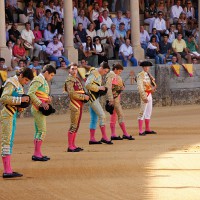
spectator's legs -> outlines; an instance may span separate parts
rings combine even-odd
[[[187,54],[185,57],[185,58],[190,65],[192,62],[192,58],[190,54]]]
[[[113,0],[112,3],[112,12],[116,12],[116,10],[115,9],[117,0]]]
[[[127,60],[124,60],[123,56],[119,55],[120,60],[122,60],[122,63],[124,67],[127,67]]]
[[[137,58],[136,60],[133,56],[130,60],[133,65],[134,66],[138,66]]]

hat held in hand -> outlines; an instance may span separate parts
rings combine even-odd
[[[43,107],[39,107],[39,110],[43,115],[48,116],[56,112],[56,110],[51,106],[53,105],[47,104],[49,105],[49,109],[47,110],[46,111]]]
[[[109,101],[108,100],[106,101],[105,110],[111,114],[109,115],[112,115],[114,110],[114,106],[109,104]]]

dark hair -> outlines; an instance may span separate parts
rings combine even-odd
[[[168,37],[169,39],[169,34],[164,34],[163,37]]]
[[[104,69],[110,69],[110,67],[107,62],[102,61],[104,62],[100,63],[100,67],[102,67]]]
[[[34,77],[32,69],[26,67],[22,69],[18,74],[18,77],[21,73],[23,77],[24,78],[28,78],[29,80],[33,80]]]
[[[48,64],[44,66],[42,72],[45,73],[47,71],[50,75],[52,73],[56,74],[56,70],[52,65]]]
[[[151,43],[153,39],[156,39],[157,42],[157,37],[154,35],[153,35],[150,40]]]
[[[113,64],[113,66],[112,70],[114,71],[115,69],[118,70],[123,70],[124,69],[122,65],[118,64]]]
[[[46,13],[50,12],[51,14],[51,10],[49,9],[48,9],[44,12]]]
[[[148,61],[144,61],[140,63],[140,66],[144,67],[148,66],[152,66],[154,65],[150,62]]]
[[[5,62],[5,59],[4,58],[0,58],[0,62]]]
[[[31,25],[30,22],[27,22],[26,21],[25,26],[29,24],[30,25]]]

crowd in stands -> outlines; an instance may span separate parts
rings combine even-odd
[[[40,63],[48,61],[55,61],[57,69],[61,67],[61,63],[65,63],[64,67],[68,65],[70,61],[63,55],[64,49],[64,0],[24,0],[24,10],[18,7],[18,0],[5,0],[6,28],[6,34],[7,46],[12,56],[12,65],[13,69],[17,69],[24,65],[28,66],[37,72],[41,68]],[[89,65],[97,67],[103,61],[108,61],[108,59],[121,59],[124,67],[128,65],[130,61],[132,66],[137,66],[138,62],[135,57],[131,43],[131,26],[131,15],[130,10],[125,9],[125,4],[130,1],[118,0],[72,0],[73,4],[74,47],[78,50],[79,61],[83,59],[87,61]],[[144,20],[141,24],[140,29],[140,42],[145,54],[147,58],[155,59],[156,64],[164,64],[174,62],[175,58],[177,63],[181,64],[184,58],[187,63],[198,62],[200,58],[198,51],[198,44],[199,38],[197,1],[187,0],[162,0],[156,1],[144,0],[140,0],[140,11],[144,16]],[[18,23],[22,22],[26,25],[20,33],[18,30]],[[8,31],[8,24],[12,24],[10,29]],[[121,9],[116,11],[117,5]]]

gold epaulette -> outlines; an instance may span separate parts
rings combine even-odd
[[[32,85],[32,83],[36,82],[40,82],[43,86],[45,79],[44,81],[43,77],[38,75],[39,76],[33,77],[35,78],[31,81],[30,85]]]
[[[92,74],[96,77],[100,76],[99,72],[97,71],[99,70],[92,70],[91,73]]]
[[[68,76],[65,82],[70,82],[68,81],[76,82],[76,79],[72,76]]]

